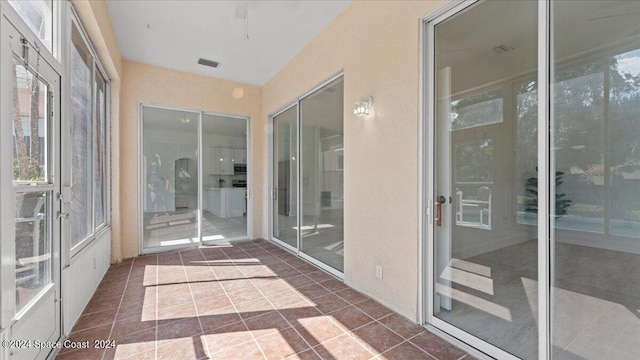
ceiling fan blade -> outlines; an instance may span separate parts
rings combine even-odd
[[[604,19],[608,18],[621,16],[626,15],[628,15],[640,12],[640,10],[631,10],[633,11],[629,11],[621,13],[612,14],[597,16],[589,18],[588,21],[596,20],[600,19]]]

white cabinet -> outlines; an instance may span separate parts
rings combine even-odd
[[[236,217],[242,217],[246,213],[245,192],[245,188],[206,188],[204,194],[204,209],[210,213],[221,218]]]
[[[233,152],[233,156],[236,164],[247,164],[247,151],[243,149],[234,149]]]
[[[226,217],[242,217],[246,210],[245,201],[245,188],[230,188],[226,190]]]
[[[204,209],[212,214],[216,216],[222,216],[221,202],[222,198],[221,189],[215,188],[205,189],[204,196]]]
[[[209,147],[209,165],[210,167],[209,174],[214,175],[219,175],[220,173],[221,155],[220,148]]]
[[[221,157],[219,158],[223,160],[220,163],[220,175],[234,175],[234,168],[233,149],[221,148],[220,151]]]
[[[211,175],[234,175],[234,149],[223,148],[211,147],[209,149],[209,164],[210,168],[209,173]]]

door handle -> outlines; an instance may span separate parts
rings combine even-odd
[[[446,201],[446,197],[444,196],[438,196],[436,202],[436,224],[438,227],[442,226],[442,206]]]
[[[275,188],[273,190],[273,200],[278,200],[278,190],[279,189]]]
[[[62,219],[60,218],[67,220],[65,219],[69,219],[69,213],[65,213],[58,211],[56,214],[56,218],[58,219]]]

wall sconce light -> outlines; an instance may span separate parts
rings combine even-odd
[[[354,107],[354,115],[361,117],[363,117],[369,114],[371,108],[373,103],[373,98],[369,97],[365,99],[361,99],[355,102]]]

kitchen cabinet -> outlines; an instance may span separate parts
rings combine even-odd
[[[234,149],[233,152],[233,156],[236,164],[247,164],[247,151],[244,149]]]
[[[235,217],[242,217],[246,212],[246,204],[244,196],[245,192],[245,188],[205,188],[204,195],[204,210],[205,210],[214,215],[222,218]]]
[[[209,164],[210,168],[209,173],[211,175],[234,175],[234,149],[225,148],[209,147]]]
[[[242,217],[246,210],[244,193],[245,195],[245,188],[231,188],[226,190],[226,213],[227,217]]]

